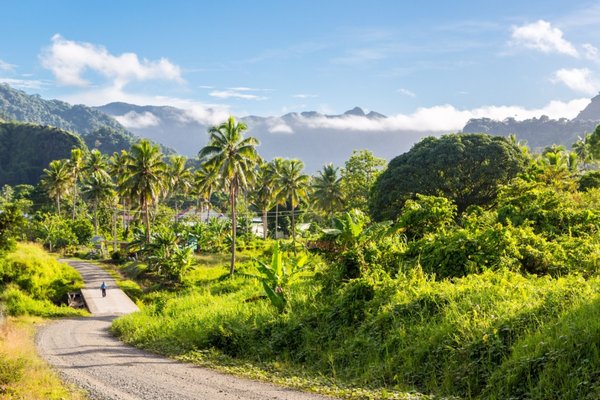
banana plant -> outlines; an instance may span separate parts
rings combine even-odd
[[[295,257],[284,259],[278,243],[273,246],[271,261],[270,266],[258,260],[257,261],[257,268],[260,275],[252,276],[260,281],[268,298],[273,306],[280,312],[284,312],[287,301],[287,296],[288,286],[299,273],[307,267],[308,258],[305,254]]]

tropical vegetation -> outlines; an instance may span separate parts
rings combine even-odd
[[[111,155],[82,148],[50,162],[37,186],[6,186],[0,193],[1,299],[11,314],[62,315],[61,298],[80,283],[75,275],[49,261],[37,262],[45,256],[41,248],[84,257],[109,259],[128,280],[125,286],[142,307],[140,312],[115,320],[112,331],[127,343],[195,363],[209,365],[347,398],[397,398],[408,395],[471,398],[595,398],[600,396],[600,296],[600,180],[597,169],[600,129],[573,144],[573,152],[558,144],[534,153],[514,137],[504,138],[480,134],[458,134],[425,139],[387,164],[366,150],[354,152],[343,166],[325,165],[311,177],[300,159],[261,160],[258,143],[248,132],[248,127],[232,118],[210,129],[208,142],[195,164],[179,156],[166,157],[156,145],[144,140]]]

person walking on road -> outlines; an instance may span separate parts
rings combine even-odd
[[[100,287],[102,293],[102,297],[106,297],[106,292],[107,286],[105,282],[103,281]]]

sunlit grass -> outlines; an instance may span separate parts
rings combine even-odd
[[[37,355],[34,340],[34,335],[36,327],[43,322],[41,319],[32,317],[21,317],[17,318],[9,318],[6,324],[0,327],[0,399],[70,399],[74,400],[87,398],[84,393],[72,386],[64,384],[46,362],[40,359]]]

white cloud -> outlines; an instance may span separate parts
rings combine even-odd
[[[226,90],[214,90],[209,93],[210,96],[223,99],[234,98],[246,100],[265,100],[269,98],[267,97],[254,94],[248,93],[250,91],[258,91],[258,89],[255,89],[243,87],[238,87],[236,88],[230,88]]]
[[[8,63],[0,59],[0,71],[12,71],[15,69],[16,65]]]
[[[563,32],[559,29],[553,26],[548,22],[543,20],[539,20],[535,22],[512,28],[512,39],[515,44],[540,51],[544,53],[556,53],[568,55],[574,57],[580,57],[577,49],[569,42],[563,38]]]
[[[311,128],[324,128],[344,130],[367,131],[403,131],[446,132],[461,130],[470,118],[482,118],[486,117],[498,120],[513,118],[520,120],[546,115],[552,118],[574,118],[589,102],[588,98],[576,99],[568,102],[552,101],[543,107],[535,109],[529,109],[519,106],[485,106],[469,110],[460,110],[451,105],[443,105],[426,108],[420,108],[411,114],[399,114],[379,119],[371,119],[364,117],[347,115],[336,118],[319,117],[309,118],[298,116],[296,121]]]
[[[397,92],[413,98],[416,97],[416,94],[413,92],[405,88],[401,88],[397,90]]]
[[[280,118],[269,118],[266,122],[268,132],[273,133],[291,134],[293,133],[293,129],[288,125]]]
[[[12,78],[4,78],[0,77],[0,82],[8,84],[13,87],[26,90],[29,89],[38,90],[43,88],[47,83],[41,80],[18,79]]]
[[[600,90],[600,81],[594,77],[591,71],[586,68],[577,69],[576,67],[572,69],[561,69],[555,72],[553,81],[562,83],[574,91],[590,95],[596,95]]]
[[[83,42],[79,42],[68,40],[57,34],[52,37],[52,44],[41,53],[42,66],[52,71],[59,83],[69,86],[89,86],[90,82],[83,77],[85,70],[91,70],[113,81],[114,86],[121,87],[132,81],[163,80],[182,82],[180,68],[165,58],[153,61],[145,59],[140,60],[135,53],[124,53],[117,56],[110,54],[105,47]]]
[[[164,96],[151,96],[128,93],[117,87],[111,86],[98,89],[89,90],[61,97],[61,99],[73,104],[85,104],[89,106],[98,106],[113,102],[122,102],[140,105],[171,106],[185,110],[189,118],[205,125],[213,125],[224,121],[230,116],[229,106],[222,104],[206,104],[194,100]]]
[[[588,43],[586,43],[582,45],[582,46],[585,52],[585,58],[586,58],[590,60],[598,61],[599,60],[598,55],[598,49],[594,46]]]
[[[138,113],[134,111],[131,111],[123,115],[113,117],[120,123],[127,128],[131,128],[136,129],[145,128],[160,125],[160,120],[157,116],[150,112]]]
[[[303,99],[312,98],[316,98],[320,96],[316,94],[306,94],[302,93],[300,94],[296,94],[291,97],[296,98]]]

